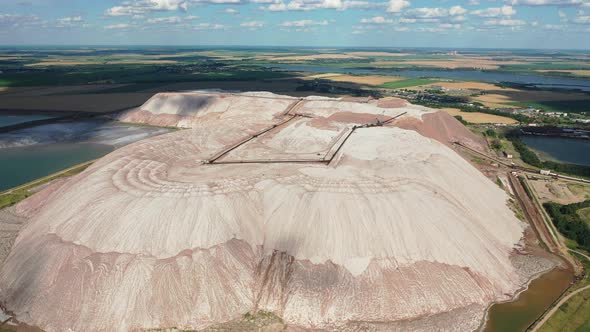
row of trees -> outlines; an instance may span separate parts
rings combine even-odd
[[[559,231],[567,237],[577,242],[580,247],[590,252],[590,227],[577,212],[578,210],[590,207],[590,199],[583,202],[566,205],[562,205],[555,203],[544,203],[543,206],[551,217],[552,221]]]
[[[328,81],[316,79],[316,80],[305,82],[303,83],[294,90],[299,91],[309,91],[321,93],[332,94],[345,94],[352,95],[358,97],[366,97],[368,96],[376,98],[381,98],[384,96],[377,90],[368,90],[360,88],[346,87],[341,86],[332,84]]]
[[[495,115],[512,118],[519,122],[526,123],[533,122],[533,119],[528,116],[518,113],[510,113],[488,108],[486,107],[480,108],[483,104],[475,102],[472,106],[468,104],[468,99],[464,97],[446,96],[437,97],[437,100],[424,99],[412,100],[413,103],[429,107],[438,108],[457,108],[464,112],[477,112]]]

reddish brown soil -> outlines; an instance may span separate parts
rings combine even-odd
[[[422,116],[422,121],[414,118],[407,117],[401,118],[393,122],[393,125],[405,129],[414,130],[425,136],[436,140],[446,145],[450,146],[455,141],[459,141],[473,149],[484,152],[487,151],[487,145],[485,139],[471,132],[456,119],[447,113],[438,111],[440,112],[426,114]]]
[[[342,101],[351,102],[367,103],[368,102],[371,100],[371,97],[345,97],[341,98]]]
[[[389,97],[391,98],[387,98],[379,99],[377,102],[377,106],[383,108],[399,108],[404,107],[408,105],[408,103],[406,100],[397,98]]]
[[[374,123],[378,120],[381,121],[387,121],[390,117],[388,116],[377,114],[343,112],[339,112],[333,114],[327,118],[327,120],[336,122],[351,123],[363,124]]]

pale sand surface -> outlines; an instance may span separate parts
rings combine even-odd
[[[51,331],[78,330],[120,331],[153,328],[199,329],[236,319],[255,308],[275,313],[291,326],[342,331],[351,322],[381,322],[385,325],[416,321],[403,330],[427,331],[433,326],[418,323],[421,318],[455,312],[460,319],[444,319],[445,330],[475,330],[489,303],[510,298],[523,284],[511,258],[526,228],[506,206],[508,195],[449,147],[452,140],[461,140],[481,150],[485,144],[449,115],[396,100],[356,102],[321,97],[295,98],[264,93],[237,94],[197,92],[157,94],[141,107],[123,114],[120,118],[141,123],[176,125],[191,128],[140,141],[112,152],[58,188],[46,189],[16,206],[18,213],[29,217],[0,273],[0,301],[23,322]],[[219,161],[320,157],[338,152],[331,163],[202,164],[220,151],[280,122],[285,123],[222,156]],[[353,125],[383,121],[407,112],[385,126],[356,129],[340,149],[333,147]],[[306,115],[289,121],[288,113]]]
[[[307,76],[302,77],[304,78],[313,79],[319,78],[318,79],[322,78],[326,78],[333,77],[342,76],[342,74],[334,73],[324,73],[320,74],[315,74]]]
[[[575,192],[570,189],[568,182],[549,179],[541,179],[528,182],[534,187],[535,191],[538,195],[541,202],[556,202],[565,205],[581,202],[587,199],[586,193]]]

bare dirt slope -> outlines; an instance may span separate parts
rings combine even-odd
[[[120,331],[153,328],[200,329],[239,318],[246,312],[261,310],[275,314],[290,326],[335,330],[366,324],[408,330],[431,330],[433,326],[449,330],[474,330],[491,302],[508,299],[522,285],[510,258],[526,227],[506,208],[507,194],[446,145],[451,140],[463,140],[480,149],[482,143],[448,114],[392,100],[385,105],[370,100],[365,103],[311,97],[300,99],[263,93],[235,94],[202,92],[156,95],[142,107],[121,116],[128,121],[181,126],[189,129],[146,139],[109,154],[60,187],[18,206],[30,215],[0,273],[0,302],[23,322],[51,331]]]

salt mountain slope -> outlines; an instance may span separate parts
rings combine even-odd
[[[0,274],[0,301],[22,321],[50,331],[117,331],[172,327],[197,329],[230,320],[252,310],[273,311],[291,325],[309,328],[340,329],[352,322],[392,323],[465,310],[466,314],[448,322],[447,330],[468,330],[476,328],[487,305],[512,295],[520,285],[509,256],[522,237],[523,226],[506,207],[507,195],[446,145],[419,133],[421,126],[429,126],[424,135],[434,137],[437,122],[456,126],[455,121],[413,104],[384,109],[375,103],[354,103],[331,99],[310,98],[305,100],[269,94],[200,93],[158,94],[140,108],[122,116],[128,120],[193,128],[140,141],[109,154],[59,188],[50,191],[42,208],[31,199],[31,220],[19,236]],[[307,115],[288,122],[224,155],[219,161],[304,158],[326,154],[351,126],[407,113],[386,126],[356,129],[330,164],[314,163],[204,164],[212,155],[273,124],[284,122],[288,112]],[[464,139],[477,140],[462,131]],[[18,207],[26,211],[29,200]]]

